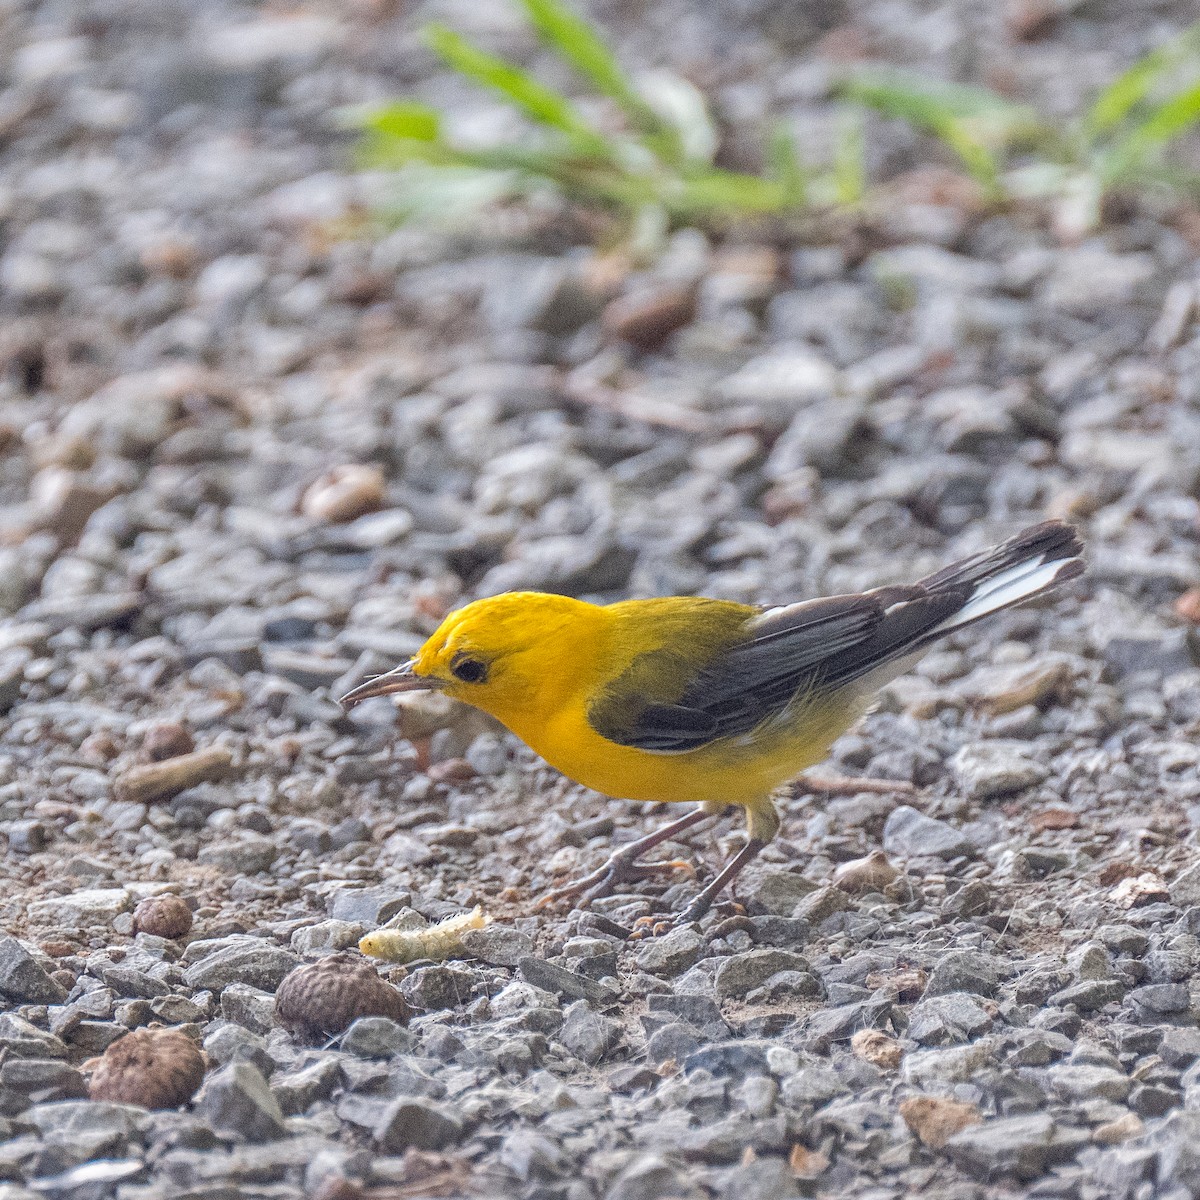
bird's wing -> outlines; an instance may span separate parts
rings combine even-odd
[[[882,605],[866,594],[821,599],[769,611],[748,621],[742,639],[698,668],[691,666],[682,696],[661,696],[662,681],[680,678],[680,651],[664,648],[638,656],[623,673],[615,678],[589,709],[589,722],[603,736],[619,744],[660,752],[692,750],[712,741],[750,731],[786,706],[798,692],[812,685],[820,676],[822,663],[867,640],[882,618]]]
[[[879,588],[866,593],[831,597],[774,609],[748,619],[722,647],[697,665],[694,646],[664,647],[639,657],[616,678],[589,709],[589,720],[601,735],[620,744],[662,752],[690,751],[715,740],[746,734],[781,713],[799,697],[828,695],[867,676],[878,686],[885,666],[894,674],[937,639],[1003,609],[1049,591],[1084,571],[1079,538],[1069,526],[1053,520],[1029,528],[999,545],[962,560],[911,585]]]

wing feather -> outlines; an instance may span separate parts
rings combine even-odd
[[[783,712],[801,696],[831,692],[869,675],[879,683],[879,670],[891,664],[892,673],[938,638],[1001,609],[1046,592],[1082,572],[1081,545],[1073,529],[1060,522],[1045,522],[908,586],[884,587],[860,594],[831,597],[778,608],[750,616],[735,615],[726,635],[703,652],[687,628],[627,665],[589,708],[589,721],[601,735],[619,744],[661,752],[684,752],[720,739],[745,735]]]
[[[753,616],[743,628],[743,638],[698,669],[693,668],[682,694],[674,697],[654,696],[654,679],[678,676],[676,671],[657,671],[665,652],[660,650],[638,657],[589,709],[589,719],[600,734],[620,744],[662,752],[691,750],[717,739],[748,732],[785,707],[799,691],[815,678],[820,663],[867,639],[883,617],[880,604],[867,595],[822,598]]]

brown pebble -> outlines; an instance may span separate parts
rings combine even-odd
[[[306,490],[301,501],[301,511],[306,517],[325,523],[341,523],[378,510],[382,505],[385,493],[385,482],[381,471],[373,465],[348,464],[331,468]]]
[[[1025,663],[980,667],[963,681],[958,690],[971,702],[992,715],[1002,715],[1031,704],[1044,709],[1052,703],[1070,701],[1074,690],[1073,669],[1065,656],[1048,655]]]
[[[692,287],[666,286],[636,292],[619,297],[608,304],[603,313],[602,325],[608,334],[647,351],[657,349],[674,332],[690,323],[696,313],[696,293]]]
[[[1062,830],[1075,828],[1080,825],[1080,815],[1072,810],[1060,807],[1051,807],[1035,811],[1028,819],[1028,826],[1032,832],[1037,833],[1049,830]]]
[[[140,265],[149,273],[166,275],[179,279],[185,278],[195,270],[199,263],[199,253],[196,246],[190,239],[166,234],[143,247],[139,256]]]
[[[1017,41],[1033,41],[1045,36],[1071,9],[1060,0],[1010,0],[1005,17],[1005,23],[1011,36]]]
[[[893,991],[898,1003],[913,1003],[920,999],[924,992],[928,981],[927,972],[920,968],[912,968],[891,971],[873,972],[866,976],[865,985],[872,990],[887,988]]]
[[[395,287],[395,277],[386,273],[363,270],[354,270],[334,274],[330,281],[329,288],[330,299],[339,302],[363,306],[386,300]]]
[[[1127,1112],[1111,1121],[1096,1127],[1092,1134],[1092,1141],[1100,1145],[1111,1146],[1141,1135],[1144,1131],[1144,1124],[1138,1116],[1131,1112]]]
[[[109,487],[99,488],[86,481],[78,472],[62,466],[47,466],[38,472],[29,483],[29,498],[33,526],[53,533],[62,545],[71,545],[78,540],[91,516],[114,496],[115,490]]]
[[[118,756],[121,752],[121,745],[108,730],[99,730],[85,737],[80,746],[80,754],[88,759],[103,761],[110,761]]]
[[[232,763],[232,756],[228,750],[217,746],[160,761],[131,767],[116,779],[114,789],[119,799],[141,803],[169,798],[201,782],[219,779],[227,773]]]
[[[92,440],[62,433],[41,438],[29,447],[30,458],[38,468],[53,466],[62,467],[75,471],[85,471],[95,464],[98,449]]]
[[[983,1121],[979,1109],[974,1104],[938,1097],[921,1095],[907,1098],[899,1103],[899,1112],[908,1127],[926,1147],[937,1150],[943,1148],[950,1137],[971,1125],[979,1124]]]
[[[203,1053],[189,1037],[174,1029],[148,1028],[130,1032],[107,1048],[96,1064],[89,1085],[89,1097],[94,1100],[138,1105],[150,1109],[166,1109],[177,1108],[187,1103],[197,1091],[204,1077],[206,1062]]]
[[[877,850],[864,857],[844,863],[835,871],[834,882],[836,887],[852,894],[868,892],[880,892],[900,875],[898,870],[892,865],[883,851]]]
[[[1193,624],[1200,624],[1200,588],[1192,588],[1180,595],[1173,606],[1176,613],[1181,619]]]
[[[79,953],[80,948],[77,943],[66,941],[43,941],[38,944],[43,953],[52,958],[64,958]]]
[[[340,1175],[332,1175],[324,1179],[310,1195],[310,1200],[360,1200],[367,1195],[359,1183]]]
[[[281,983],[276,991],[275,1008],[278,1019],[294,1036],[306,1041],[318,1041],[341,1033],[357,1019],[366,1016],[383,1016],[402,1023],[408,1020],[410,1013],[407,1003],[398,991],[381,979],[373,966],[356,953],[336,953],[296,968]]]
[[[136,906],[133,916],[133,929],[135,933],[143,933],[166,939],[178,939],[190,932],[193,921],[192,912],[185,900],[178,896],[168,894],[144,899]]]
[[[477,773],[467,761],[461,758],[450,758],[431,765],[427,771],[428,777],[435,782],[461,782],[475,778]]]
[[[802,1180],[814,1180],[830,1167],[830,1160],[828,1156],[820,1151],[812,1150],[797,1142],[792,1148],[788,1161],[789,1167],[795,1177]]]
[[[142,752],[145,758],[153,762],[174,758],[190,753],[195,749],[195,743],[189,731],[181,723],[168,721],[154,725],[147,732],[142,743]]]
[[[894,1070],[898,1068],[903,1057],[903,1048],[897,1040],[875,1029],[864,1029],[855,1033],[851,1039],[851,1050],[854,1055],[884,1070]]]

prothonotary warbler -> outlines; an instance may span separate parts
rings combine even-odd
[[[685,816],[617,851],[600,869],[544,899],[591,898],[664,865],[639,862],[639,855],[732,804],[747,810],[748,843],[682,912],[680,922],[695,921],[776,833],[781,823],[771,796],[784,784],[824,757],[832,743],[868,710],[879,687],[904,672],[937,638],[1049,590],[1082,572],[1081,543],[1071,526],[1053,520],[1027,529],[1002,544],[966,558],[913,584],[817,599],[766,610],[734,602],[694,597],[629,600],[601,606],[560,595],[518,592],[481,599],[449,614],[412,660],[352,690],[340,702],[347,708],[368,698],[417,689],[437,689],[490,713],[563,774],[597,791],[630,800],[698,804]]]

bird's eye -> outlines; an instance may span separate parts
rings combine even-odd
[[[488,672],[487,665],[478,659],[467,657],[459,657],[451,664],[451,673],[458,679],[464,682],[475,684],[485,682]]]

